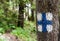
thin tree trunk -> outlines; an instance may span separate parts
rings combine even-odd
[[[31,16],[31,20],[34,21],[34,10],[32,8],[31,12],[32,12]]]
[[[38,29],[38,24],[37,27],[37,35],[38,41],[58,41],[58,37],[59,31],[58,32],[59,28],[59,24],[58,15],[58,6],[57,8],[58,4],[58,0],[36,0],[36,4],[37,2],[36,7],[37,5],[36,10],[37,12],[36,13],[48,12],[52,12],[53,16],[53,31],[49,33],[47,32],[43,33],[45,32],[39,32]]]
[[[24,25],[24,13],[23,9],[24,11],[24,6],[20,4],[19,5],[19,10],[18,21],[18,27],[23,27]]]
[[[32,7],[31,9],[31,21],[34,21],[34,10]],[[33,6],[33,0],[30,0],[31,4],[31,7]]]

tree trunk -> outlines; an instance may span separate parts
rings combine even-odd
[[[32,9],[31,12],[32,12],[31,16],[31,20],[34,21],[34,9]]]
[[[31,8],[31,16],[31,21],[34,21],[34,8]],[[33,6],[33,2],[35,1],[31,0],[30,0],[31,4],[31,7]]]
[[[36,13],[48,12],[52,12],[53,16],[53,21],[52,19],[53,25],[53,30],[52,31],[48,33],[49,32],[39,32],[38,29],[38,24],[36,24],[37,26],[37,35],[38,41],[58,41],[58,37],[59,31],[58,32],[59,28],[59,24],[58,15],[58,6],[57,8],[58,4],[58,0],[36,0],[36,4],[37,2],[36,7]],[[37,18],[36,19],[37,21]]]
[[[24,11],[24,6],[20,4],[19,5],[19,10],[18,21],[18,27],[23,27],[24,25],[24,13],[23,9]]]

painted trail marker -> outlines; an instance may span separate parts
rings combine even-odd
[[[38,31],[43,32],[51,32],[53,29],[53,25],[52,27],[53,21],[52,23],[53,15],[53,14],[49,12],[47,13],[37,13],[37,21],[38,27]]]
[[[36,0],[36,18],[37,22],[36,20],[37,33],[37,37],[38,41],[58,41],[58,37],[59,31],[58,32],[59,26],[58,13],[58,7],[57,3],[58,5],[58,0]]]

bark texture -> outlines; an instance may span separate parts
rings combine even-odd
[[[18,25],[17,23],[18,27],[22,27],[23,29],[24,23],[24,10],[23,12],[24,8],[23,4],[21,4],[23,5],[19,4],[19,10],[18,21]]]
[[[36,11],[41,13],[42,12],[52,12],[53,14],[53,31],[49,33],[48,32],[44,33],[42,32],[38,32],[38,28],[37,31],[37,35],[38,41],[58,41],[59,28],[59,24],[58,15],[58,0],[38,0],[36,1],[37,5],[36,3],[37,8],[36,6]]]

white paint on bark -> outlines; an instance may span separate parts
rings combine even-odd
[[[47,20],[48,20],[52,21],[53,17],[53,14],[49,12],[47,12],[46,15]]]
[[[39,25],[38,27],[38,31],[42,32],[42,25]]]
[[[47,12],[46,15],[46,19],[50,21],[54,20],[53,19],[53,14],[49,12]],[[49,34],[49,32],[52,32],[53,28],[53,26],[52,25],[48,25],[48,23],[46,27]],[[42,21],[42,14],[41,13],[37,13],[37,21]],[[38,31],[42,32],[42,25],[38,25]]]
[[[47,25],[47,28],[46,26],[48,33],[51,32],[52,32],[53,28],[53,26],[51,25]]]
[[[42,20],[42,14],[41,13],[37,13],[37,20],[40,21]]]

